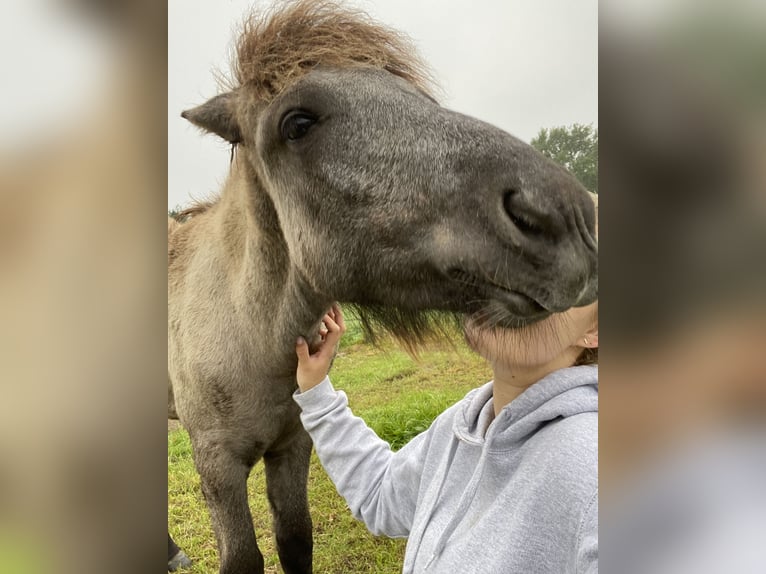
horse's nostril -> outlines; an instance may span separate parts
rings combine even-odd
[[[503,207],[505,212],[515,226],[525,235],[535,236],[543,233],[544,231],[539,222],[530,214],[529,210],[524,208],[521,204],[523,200],[520,197],[521,194],[515,189],[509,189],[504,193],[503,200]]]

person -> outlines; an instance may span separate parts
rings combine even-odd
[[[336,304],[325,317],[321,346],[311,355],[305,340],[298,338],[297,390],[293,397],[302,410],[301,421],[313,440],[319,460],[354,514],[373,534],[407,538],[403,572],[530,573],[592,573],[598,570],[598,443],[597,439],[598,395],[598,325],[596,304],[572,309],[533,324],[513,329],[486,326],[469,317],[464,325],[467,344],[492,364],[493,380],[469,392],[466,397],[438,416],[431,426],[396,453],[349,409],[345,392],[334,390],[327,374],[337,344],[345,330],[342,312]]]

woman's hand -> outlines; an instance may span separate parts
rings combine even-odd
[[[317,351],[313,354],[309,354],[309,346],[303,337],[297,338],[296,351],[298,357],[297,380],[301,392],[305,392],[322,382],[327,375],[339,341],[346,329],[340,308],[336,302],[323,318],[325,327],[320,329],[321,342]]]

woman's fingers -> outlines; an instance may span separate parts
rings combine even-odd
[[[340,306],[335,302],[332,309],[334,313],[334,319],[337,324],[342,332],[345,332],[345,325],[343,315]]]
[[[340,328],[333,322],[331,326],[329,326],[329,331],[323,341],[322,346],[319,352],[322,356],[331,358],[335,354],[337,345],[342,335]]]
[[[316,353],[310,357],[322,356],[324,358],[331,357],[335,352],[335,348],[345,330],[342,313],[337,303],[324,315],[322,321],[324,325],[320,327],[319,334],[322,339],[320,347]],[[303,358],[300,352],[305,352],[308,358],[308,348],[304,340],[303,347],[299,344],[296,348],[299,353],[299,358]]]
[[[303,362],[308,361],[309,357],[309,349],[306,340],[302,337],[298,337],[296,344],[296,353],[299,359],[299,361]]]
[[[336,332],[340,330],[338,323],[328,314],[324,317],[323,321],[328,330],[332,332]]]
[[[340,329],[337,324],[333,323],[332,326],[327,326],[329,327],[329,331],[324,341],[329,345],[333,345],[338,342],[342,334]]]

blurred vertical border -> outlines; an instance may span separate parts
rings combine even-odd
[[[0,7],[0,55],[4,69],[0,133],[0,573],[148,572],[164,561],[166,519],[165,367],[166,359],[166,270],[165,266],[167,37],[167,5],[146,0],[19,0]],[[762,541],[766,535],[766,463],[763,421],[766,410],[766,184],[766,17],[762,2],[638,2],[613,0],[600,4],[600,144],[601,341],[601,400],[602,564],[606,572],[766,572]]]
[[[146,0],[11,0],[0,7],[0,46],[3,74],[3,104],[0,113],[0,428],[0,573],[150,572],[166,559],[166,424],[165,420],[166,310],[165,224],[166,187],[167,9],[165,3]]]
[[[766,78],[766,6],[761,2],[657,2],[605,1],[600,4],[599,110],[600,114],[600,314],[601,318],[600,407],[601,561],[604,572],[669,573],[766,572],[766,436],[763,419],[766,412]]]

